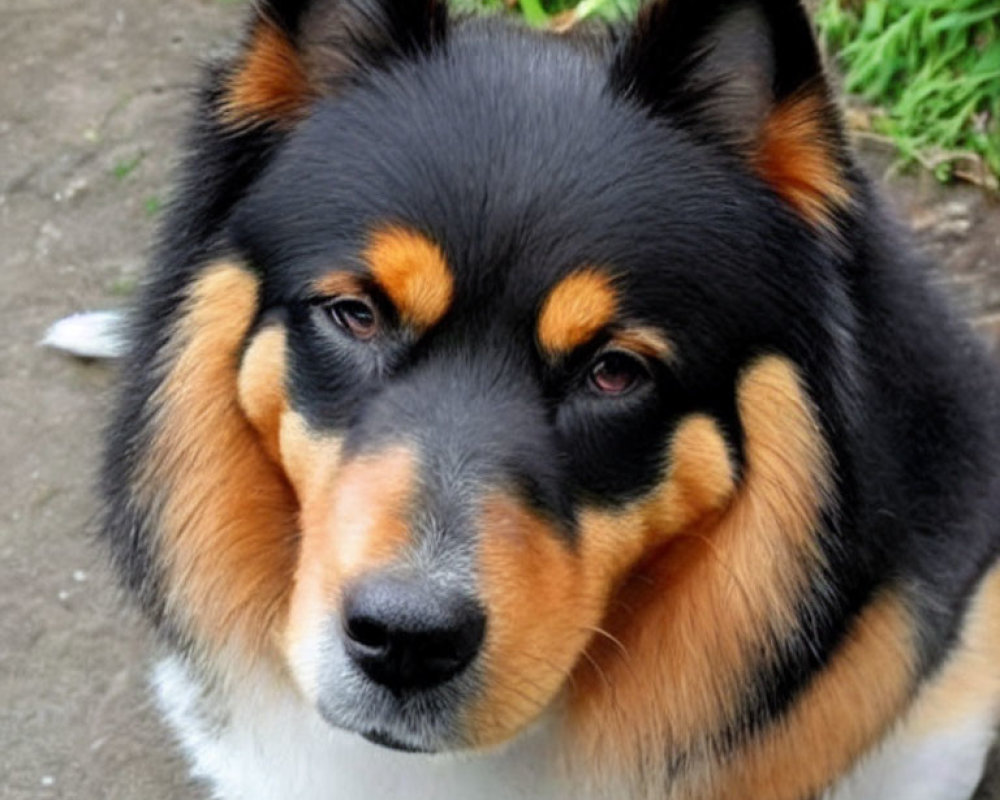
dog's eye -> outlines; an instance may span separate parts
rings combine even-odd
[[[379,320],[378,313],[374,305],[368,299],[357,297],[341,297],[333,300],[325,305],[325,310],[336,325],[354,337],[360,340],[368,340],[375,336],[379,328]]]
[[[591,367],[589,374],[589,384],[597,392],[604,395],[623,395],[649,376],[644,364],[636,357],[620,351],[611,351],[600,355]]]

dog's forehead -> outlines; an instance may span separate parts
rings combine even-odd
[[[478,39],[455,44],[445,53],[372,76],[369,82],[321,104],[277,155],[272,166],[237,215],[239,238],[261,264],[270,266],[290,284],[304,285],[334,267],[364,267],[361,257],[375,232],[396,225],[421,233],[441,248],[455,280],[456,299],[489,304],[513,286],[519,303],[538,302],[565,274],[589,265],[632,271],[646,262],[668,265],[721,211],[704,200],[727,175],[688,138],[606,91],[605,66],[592,56],[559,43],[498,48]]]

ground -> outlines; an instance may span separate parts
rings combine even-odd
[[[169,173],[198,61],[224,50],[238,29],[241,3],[213,0],[4,0],[0,15],[0,277],[0,483],[5,490],[0,498],[0,799],[76,798],[122,800],[199,797],[149,702],[145,682],[154,647],[115,589],[94,536],[94,473],[112,373],[107,365],[80,363],[36,346],[48,324],[73,311],[125,304],[148,252],[159,208],[168,193]],[[947,281],[992,343],[1000,339],[1000,206],[972,188],[943,192],[928,180],[893,181],[889,192],[931,253],[948,264]],[[868,157],[878,172],[885,168],[884,155]]]

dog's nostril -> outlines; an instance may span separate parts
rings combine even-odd
[[[375,650],[385,649],[389,643],[389,630],[379,621],[368,617],[356,616],[345,619],[345,631],[350,640],[362,646]]]
[[[479,605],[462,594],[432,586],[423,581],[379,574],[358,583],[346,593],[343,610],[344,646],[350,658],[370,679],[394,691],[430,688],[445,682],[463,671],[477,655],[484,637],[486,619]]]

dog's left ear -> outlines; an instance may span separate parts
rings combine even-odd
[[[770,187],[809,222],[825,227],[832,226],[837,213],[849,203],[844,139],[838,110],[832,100],[808,17],[798,0],[653,0],[642,9],[637,22],[621,42],[612,66],[610,81],[615,90],[635,99],[704,140],[717,142],[736,152]]]
[[[446,35],[447,15],[445,0],[256,0],[244,46],[226,74],[220,108],[224,120],[236,127],[265,124],[286,128],[295,123],[315,99],[336,94],[352,81],[394,59],[415,55],[428,50]]]

